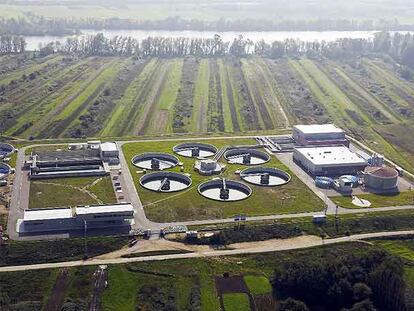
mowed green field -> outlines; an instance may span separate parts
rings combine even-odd
[[[271,155],[271,160],[262,166],[280,168],[290,173],[293,179],[287,184],[277,187],[264,187],[249,185],[254,193],[247,199],[236,202],[218,202],[205,198],[198,193],[197,188],[199,184],[212,178],[208,176],[202,176],[193,170],[195,159],[177,156],[184,167],[184,173],[191,174],[192,184],[190,188],[176,193],[159,193],[147,190],[139,185],[139,180],[142,175],[141,170],[133,165],[131,161],[134,156],[146,152],[161,152],[172,153],[172,147],[184,141],[167,140],[162,142],[156,141],[149,142],[129,143],[123,145],[123,150],[131,172],[136,187],[148,218],[154,221],[164,222],[233,217],[238,214],[244,214],[249,216],[318,211],[323,209],[323,202],[275,157]],[[216,139],[202,141],[214,145],[218,148],[225,146],[255,145],[256,141],[252,139]],[[236,170],[243,169],[247,166],[227,163],[223,157],[219,160],[227,166],[225,171],[219,176],[234,180],[240,180],[239,176],[235,174]],[[170,170],[178,172],[181,170],[177,167]]]
[[[316,123],[333,122],[344,129],[355,138],[398,163],[402,167],[414,171],[414,145],[410,134],[414,127],[414,83],[401,78],[395,70],[395,66],[377,59],[352,60],[340,62],[326,60],[296,59],[273,60],[254,57],[241,59],[229,58],[180,58],[135,60],[130,58],[108,57],[93,57],[78,59],[58,55],[37,59],[19,55],[0,57],[0,85],[5,87],[0,96],[0,119],[3,133],[12,137],[27,138],[106,137],[170,135],[177,134],[230,133],[270,133],[286,129],[297,123]]]
[[[116,203],[116,199],[111,180],[108,176],[103,177],[87,177],[65,178],[47,179],[31,181],[30,185],[29,204],[29,208],[46,208],[65,207],[81,205],[90,205],[109,204]]]

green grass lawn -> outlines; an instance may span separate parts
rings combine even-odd
[[[272,288],[267,277],[258,275],[244,275],[244,280],[251,294],[254,295],[267,294],[271,292]]]
[[[413,240],[379,240],[374,242],[391,253],[398,256],[408,260],[414,261],[414,245]]]
[[[158,193],[144,189],[139,184],[139,179],[142,175],[137,173],[140,169],[134,166],[130,160],[139,153],[157,151],[171,153],[174,146],[181,141],[149,142],[143,143],[128,143],[123,146],[123,150],[130,168],[138,193],[143,204],[147,215],[152,221],[176,221],[232,217],[237,214],[256,215],[266,215],[286,213],[292,213],[323,210],[323,202],[295,176],[290,171],[292,178],[291,182],[284,186],[268,188],[250,185],[254,193],[248,199],[237,202],[220,202],[207,199],[201,196],[197,190],[199,184],[212,178],[203,176],[193,171],[194,159],[178,156],[184,165],[184,172],[191,174],[192,186],[188,189],[174,194]],[[202,141],[214,145],[219,148],[228,145],[239,145],[256,144],[253,139],[234,139],[230,140],[218,139]],[[225,172],[220,175],[230,179],[239,180],[236,170],[246,168],[242,165],[228,164]],[[271,160],[264,166],[281,168],[289,172],[287,168],[272,155]],[[171,169],[178,172],[179,168]]]
[[[414,191],[407,191],[405,192],[389,194],[367,194],[357,195],[357,197],[363,199],[367,200],[371,202],[371,208],[391,206],[398,206],[414,204]],[[357,209],[362,208],[352,204],[352,196],[337,196],[335,197],[331,197],[334,203],[342,207],[347,208],[351,208]]]
[[[246,294],[242,293],[230,293],[228,294],[224,294],[223,296],[223,300],[224,310],[227,311],[251,311],[250,307],[249,298]]]
[[[414,288],[414,267],[412,266],[407,266],[406,264],[404,271],[404,278],[407,283],[410,287]]]
[[[32,181],[30,185],[29,208],[65,207],[69,206],[105,204],[115,203],[116,199],[111,182],[110,177],[80,177],[78,178],[68,178],[48,179]],[[92,196],[95,195],[97,199]]]

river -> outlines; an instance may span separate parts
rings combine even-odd
[[[129,36],[136,39],[141,40],[150,36],[155,37],[175,37],[198,38],[213,38],[215,34],[220,34],[224,41],[230,41],[242,34],[244,38],[248,38],[254,42],[263,40],[268,43],[275,41],[282,41],[289,38],[298,39],[305,41],[323,41],[330,42],[341,38],[366,39],[372,38],[377,31],[325,31],[321,32],[309,31],[274,31],[252,32],[236,32],[230,31],[224,32],[202,31],[179,31],[157,30],[148,31],[144,30],[82,30],[82,35],[92,35],[102,32],[106,37],[123,36]],[[27,50],[34,50],[38,49],[40,44],[45,45],[54,41],[59,41],[63,44],[66,40],[67,36],[57,37],[59,36],[26,36]]]

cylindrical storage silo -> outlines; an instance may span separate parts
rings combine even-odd
[[[398,173],[395,169],[388,167],[367,167],[365,171],[364,180],[365,184],[367,187],[379,190],[389,190],[397,188],[398,180]]]

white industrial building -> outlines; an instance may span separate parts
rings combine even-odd
[[[357,154],[351,151],[346,146],[326,146],[322,147],[296,147],[294,150],[293,157],[294,161],[300,165],[309,173],[314,176],[321,175],[332,175],[355,174],[360,171],[363,171],[367,165],[367,161]]]
[[[134,210],[132,204],[116,204],[112,205],[80,206],[79,207],[36,209],[25,210],[23,218],[18,220],[17,225],[17,232],[22,233],[50,232],[61,231],[86,230],[86,229],[116,227],[131,226],[131,221],[134,216]]]
[[[311,125],[295,125],[293,128],[293,132],[292,137],[295,141],[297,145],[307,146],[308,145],[342,145],[349,146],[349,142],[346,137],[344,131],[333,124],[313,124]]]

